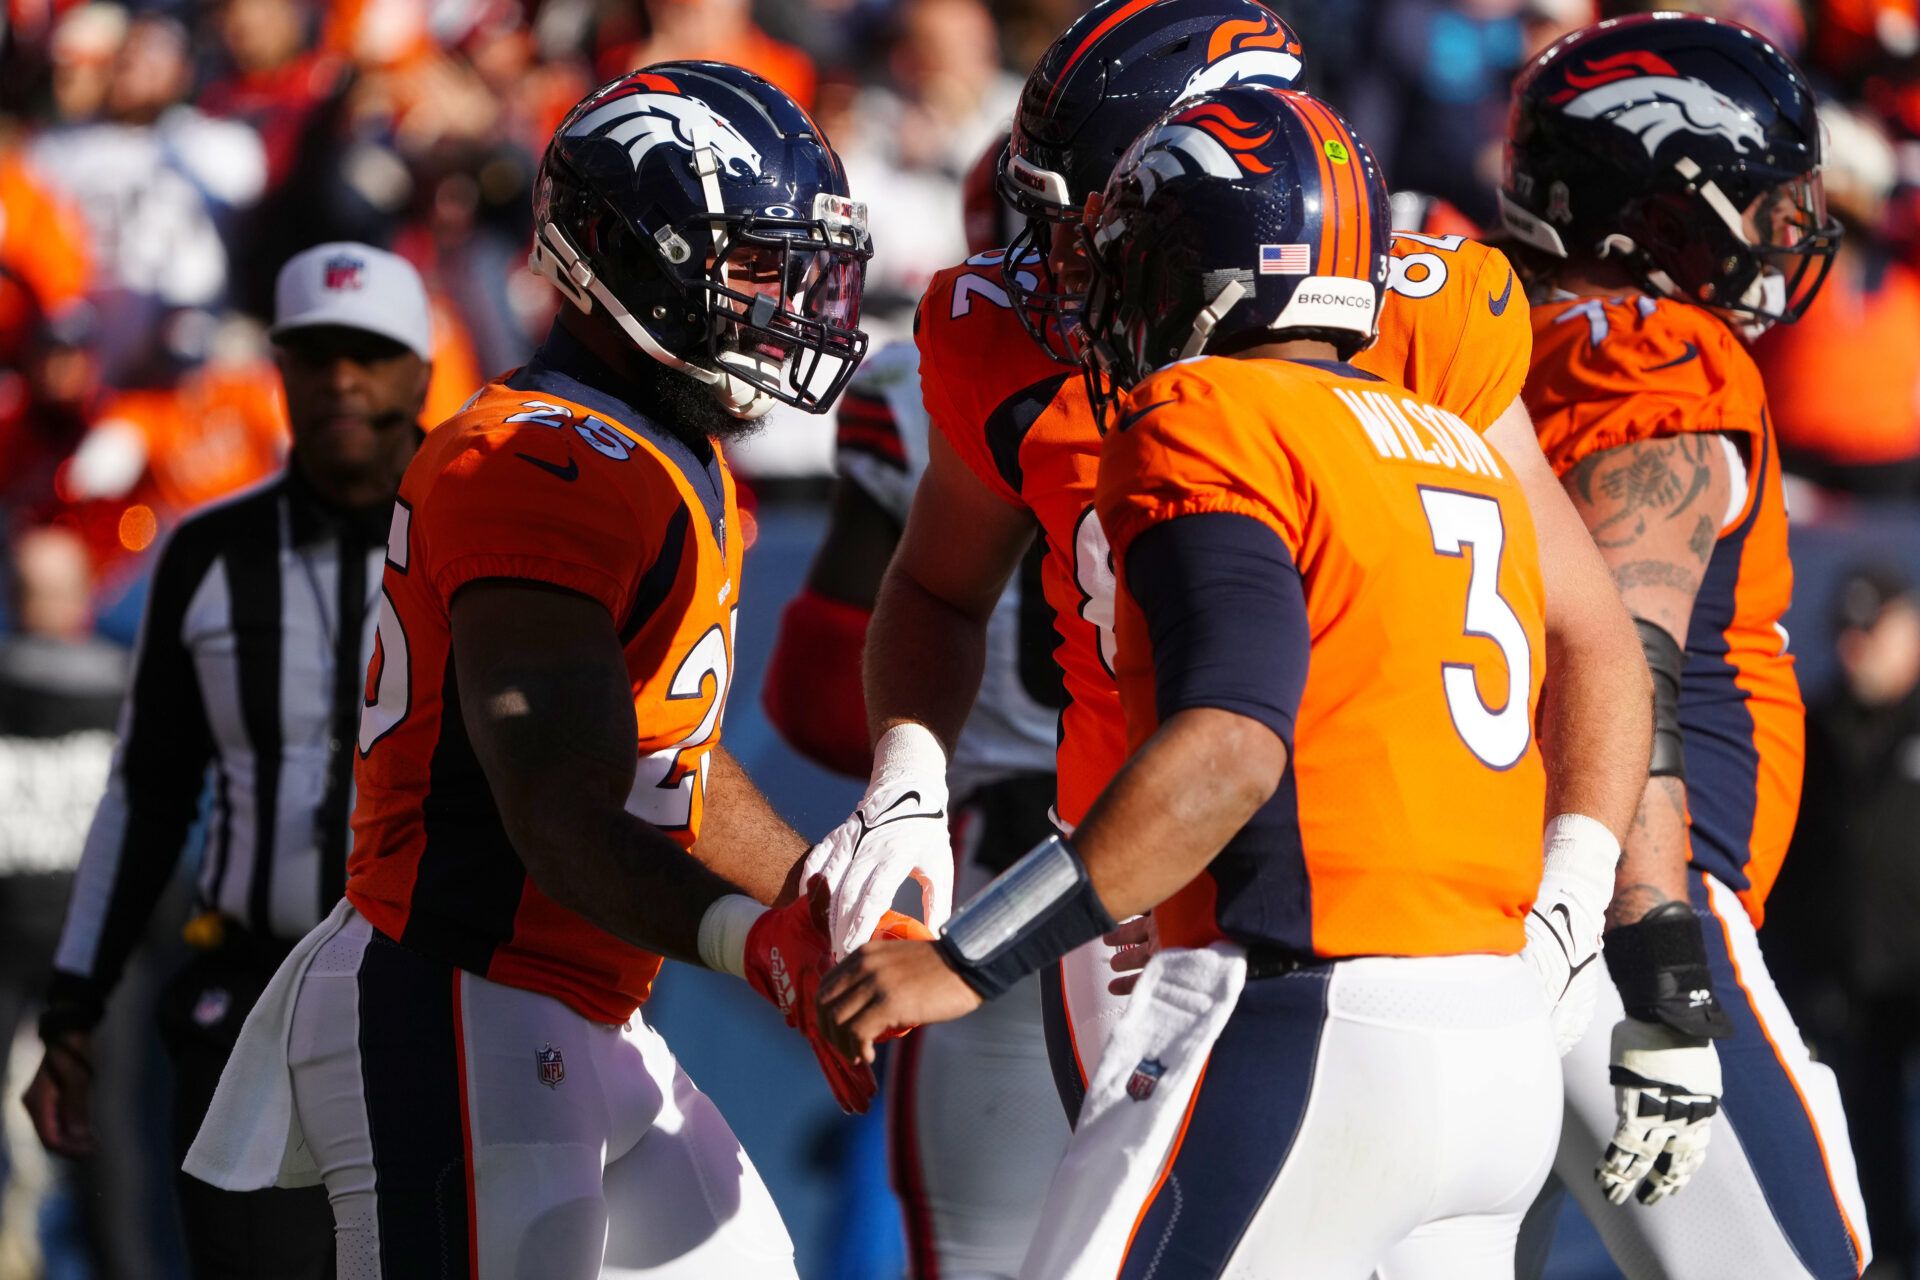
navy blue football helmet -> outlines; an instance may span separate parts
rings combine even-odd
[[[1386,184],[1369,150],[1329,106],[1304,92],[1235,85],[1183,101],[1148,128],[1128,150],[1082,232],[1094,278],[1076,336],[1095,402],[1103,406],[1152,371],[1179,360],[1285,339],[1328,340],[1346,360],[1372,343],[1389,271],[1391,217]]]
[[[1085,296],[1082,282],[1055,280],[1050,258],[1055,232],[1071,237],[1088,196],[1101,191],[1127,147],[1149,123],[1178,100],[1238,82],[1288,88],[1302,83],[1305,56],[1298,36],[1276,13],[1255,0],[1103,0],[1075,21],[1043,54],[1024,85],[1000,172],[1001,192],[1025,219],[1025,228],[1009,247],[1009,259],[1031,269],[1005,273],[1016,311],[1036,341],[1066,359],[1065,329]]]
[[[1515,237],[1553,257],[1609,258],[1624,263],[1647,292],[1735,314],[1749,331],[1801,316],[1826,277],[1841,229],[1827,214],[1820,180],[1821,140],[1813,92],[1800,68],[1764,37],[1738,24],[1673,11],[1608,20],[1572,34],[1548,49],[1523,74],[1515,88],[1501,201],[1505,226]]]
[[[832,405],[865,354],[867,337],[857,326],[866,262],[871,255],[865,206],[851,200],[841,162],[804,110],[758,75],[722,62],[658,63],[604,84],[573,108],[557,129],[542,160],[535,193],[535,241],[529,264],[583,312],[602,311],[643,353],[709,387],[726,409],[741,419],[759,417],[777,400],[817,414]]]

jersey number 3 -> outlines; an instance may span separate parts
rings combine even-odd
[[[1507,672],[1506,700],[1497,709],[1489,707],[1480,694],[1473,665],[1449,662],[1442,665],[1442,682],[1450,717],[1462,741],[1485,765],[1500,771],[1511,767],[1521,759],[1530,744],[1531,726],[1528,692],[1531,684],[1531,651],[1525,628],[1498,588],[1505,533],[1500,504],[1494,498],[1451,490],[1423,487],[1419,490],[1437,555],[1458,558],[1472,547],[1463,634],[1487,638],[1499,647]]]

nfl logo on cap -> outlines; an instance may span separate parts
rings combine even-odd
[[[298,343],[301,330],[317,328],[343,328],[367,332],[400,344],[424,361],[433,359],[433,337],[429,298],[418,272],[402,258],[371,245],[342,241],[316,245],[295,255],[282,265],[275,284],[275,320],[271,335],[276,344]]]
[[[1276,274],[1305,275],[1311,272],[1311,258],[1309,246],[1302,243],[1287,244],[1264,244],[1260,246],[1258,270],[1260,274]]]
[[[540,1083],[550,1088],[556,1087],[564,1080],[565,1072],[564,1061],[561,1052],[550,1044],[544,1044],[535,1052],[537,1075]]]
[[[362,275],[365,265],[363,260],[342,255],[328,259],[323,266],[323,287],[329,290],[356,290],[362,288]]]
[[[1166,1070],[1165,1065],[1156,1059],[1143,1059],[1134,1069],[1126,1085],[1126,1093],[1136,1101],[1145,1101],[1154,1092],[1158,1081]]]

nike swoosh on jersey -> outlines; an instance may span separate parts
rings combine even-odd
[[[1503,314],[1510,301],[1514,279],[1514,273],[1510,270],[1505,287],[1501,293],[1496,297],[1490,294],[1488,300],[1491,313],[1497,317]]]
[[[1664,363],[1648,367],[1646,371],[1658,371],[1673,368],[1696,359],[1700,354],[1699,349],[1695,343],[1690,341],[1685,343],[1685,350],[1682,355]]]
[[[577,459],[569,458],[564,468],[546,460],[517,451],[516,456],[557,477],[563,481],[571,482],[577,478],[579,471]]]
[[[1174,403],[1171,398],[1144,406],[1126,416],[1114,429],[1119,432],[1126,431],[1156,409]]]

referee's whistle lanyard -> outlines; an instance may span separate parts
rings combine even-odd
[[[278,507],[283,545],[289,548],[298,564],[320,620],[321,666],[324,681],[330,687],[334,676],[340,637],[337,607],[329,604],[327,592],[322,588],[314,562],[307,546],[296,543],[292,536],[291,503],[295,498],[291,495]],[[318,542],[331,541],[336,547],[336,575],[339,557],[352,553],[366,554],[373,546],[361,547],[331,509],[320,507],[328,516],[328,536]],[[361,614],[363,621],[372,615],[382,589],[381,575],[375,574]]]

